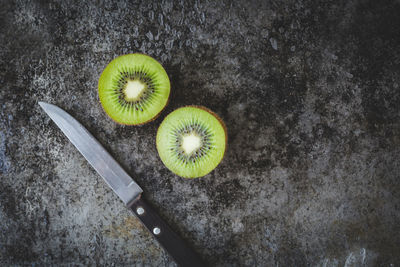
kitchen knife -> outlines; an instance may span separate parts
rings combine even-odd
[[[102,146],[81,124],[65,111],[54,105],[42,102],[38,103],[48,115],[56,124],[80,152],[124,203],[138,218],[168,253],[169,253],[179,266],[204,266],[199,256],[191,249],[184,242],[161,218],[142,197],[142,189],[123,169]]]

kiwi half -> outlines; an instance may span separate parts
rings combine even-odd
[[[204,176],[216,168],[223,158],[226,146],[227,138],[226,129],[221,119],[215,114],[204,107],[188,106],[176,110],[169,114],[160,125],[157,134],[156,142],[159,155],[166,167],[179,176],[187,178],[194,178]]]
[[[167,74],[163,67],[156,60],[149,56],[141,54],[127,54],[116,58],[107,65],[100,77],[98,85],[100,101],[106,113],[115,121],[121,124],[132,125],[142,124],[152,120],[160,113],[167,104],[170,92],[170,82]]]

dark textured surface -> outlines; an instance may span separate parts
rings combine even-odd
[[[131,3],[109,1],[105,3],[1,1],[0,14],[0,263],[22,265],[175,265],[170,259],[38,106],[38,100],[53,103],[69,112],[85,125],[143,187],[149,200],[202,255],[213,266],[398,266],[400,262],[400,29],[400,1],[364,1],[331,1],[318,4],[314,1],[187,2]],[[172,81],[171,103],[158,119],[141,127],[118,126],[106,116],[98,102],[97,81],[102,70],[115,56],[139,51],[153,56],[162,63]],[[203,179],[186,180],[169,173],[158,157],[155,145],[156,130],[163,118],[174,109],[188,104],[203,105],[218,113],[227,125],[229,137],[228,149],[222,164]]]

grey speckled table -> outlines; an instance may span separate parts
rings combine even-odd
[[[172,261],[38,106],[37,101],[53,102],[68,111],[85,125],[143,187],[149,200],[161,213],[194,247],[212,266],[400,266],[400,1],[337,1],[319,3],[312,1],[175,2],[151,3],[60,1],[47,3],[42,1],[2,1],[0,12],[0,265],[66,266],[75,265],[135,265],[174,266]],[[153,56],[165,66],[172,83],[171,103],[158,119],[141,127],[125,127],[116,124],[107,117],[98,102],[97,81],[102,70],[115,56],[139,51]],[[175,176],[164,167],[157,154],[155,140],[157,128],[165,116],[176,108],[189,104],[204,105],[219,114],[227,124],[229,138],[228,150],[223,161],[215,171],[201,179],[187,180]]]

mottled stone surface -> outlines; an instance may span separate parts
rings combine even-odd
[[[118,266],[135,265],[174,266],[173,262],[38,106],[38,100],[59,105],[83,123],[142,186],[148,199],[160,212],[194,247],[212,266],[399,266],[400,259],[400,1],[290,1],[285,1],[189,2],[185,1],[132,3],[117,1],[84,3],[87,1],[1,1],[0,13],[0,264],[5,265],[113,265]],[[97,97],[97,81],[102,70],[117,55],[140,51],[153,56],[162,63],[171,79],[172,91],[169,105],[158,119],[141,127],[123,127],[110,120],[102,110]],[[226,123],[229,136],[228,148],[224,160],[215,171],[201,179],[187,180],[175,176],[164,167],[157,154],[155,143],[157,127],[166,115],[177,108],[189,104],[204,105],[219,114]]]

